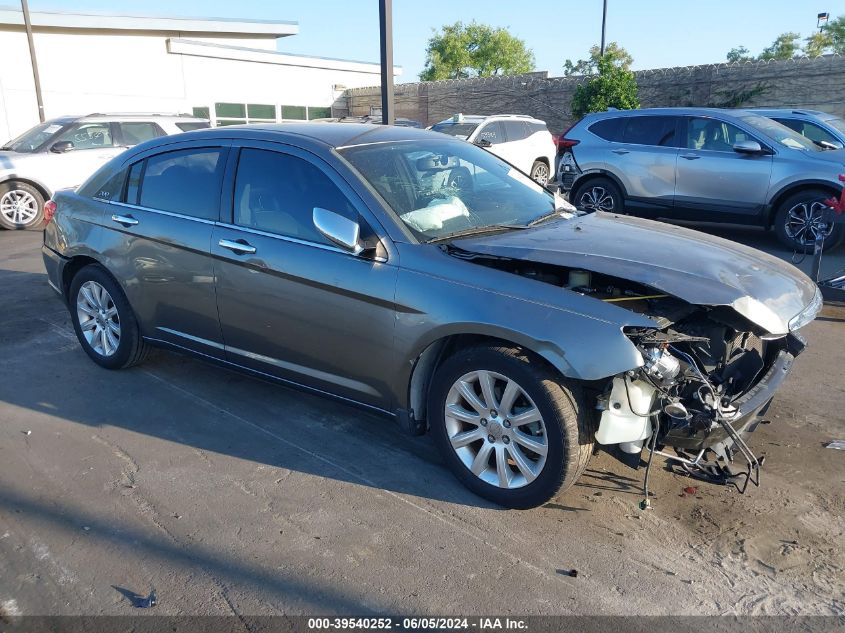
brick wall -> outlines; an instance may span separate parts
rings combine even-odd
[[[845,116],[845,56],[829,55],[813,59],[801,58],[795,60],[694,66],[639,71],[635,72],[642,107],[677,106],[755,107],[797,107],[817,109]],[[578,77],[548,77],[548,73],[540,72],[514,76],[401,84],[395,87],[396,116],[418,120],[428,125],[460,112],[471,114],[490,114],[505,113],[528,114],[547,121],[551,132],[562,132],[572,121],[569,105],[576,85],[585,79]],[[378,87],[348,89],[335,105],[335,111],[354,115],[369,114],[371,106],[380,107],[380,91]]]

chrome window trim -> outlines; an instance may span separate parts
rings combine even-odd
[[[154,213],[170,217],[194,221],[202,224],[213,225],[217,224],[215,221],[179,213],[156,209],[131,204],[123,202],[99,200],[108,204],[143,211]]]

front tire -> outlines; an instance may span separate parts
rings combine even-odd
[[[820,231],[818,224],[821,220],[823,211],[826,206],[823,201],[831,197],[830,193],[818,188],[799,192],[790,196],[779,206],[775,217],[774,228],[777,237],[782,244],[793,251],[812,252],[816,237]],[[845,224],[834,224],[824,241],[823,248],[828,250],[841,244],[845,235]]]
[[[478,495],[502,506],[520,509],[537,507],[572,485],[586,468],[593,446],[592,418],[579,386],[564,379],[541,359],[519,348],[483,346],[462,350],[445,360],[436,371],[429,394],[428,416],[435,442],[449,468],[461,482]]]
[[[43,221],[45,200],[40,191],[25,182],[12,181],[0,184],[0,227],[11,230],[17,230],[36,229],[41,227]]]
[[[571,198],[572,204],[579,209],[590,211],[599,211],[624,214],[624,200],[620,190],[614,182],[607,178],[594,178],[577,187],[575,193]]]
[[[86,354],[97,364],[108,369],[120,369],[132,366],[145,360],[149,352],[149,347],[141,337],[136,317],[121,288],[102,266],[93,264],[81,269],[72,280],[68,297],[68,304],[75,332]]]

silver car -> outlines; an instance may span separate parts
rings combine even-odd
[[[474,145],[438,133],[388,126],[308,123],[219,128],[150,141],[115,158],[77,190],[57,193],[55,214],[45,229],[43,254],[50,284],[65,302],[82,349],[98,365],[115,370],[142,362],[152,346],[169,348],[383,413],[414,434],[430,432],[452,472],[473,491],[506,507],[533,507],[573,484],[584,471],[596,443],[637,464],[642,451],[673,446],[679,463],[703,476],[730,477],[729,460],[736,454],[748,479],[759,464],[741,436],[754,429],[804,345],[797,331],[815,317],[821,302],[815,285],[793,265],[725,240],[647,220],[600,213],[582,215],[508,163]]]
[[[187,116],[136,114],[95,114],[81,117],[64,117],[53,119],[36,126],[0,147],[0,227],[7,229],[40,228],[44,214],[44,202],[60,189],[79,185],[100,167],[125,149],[154,138],[209,127],[207,120]]]
[[[567,149],[560,160],[559,178],[562,189],[570,191],[570,201],[582,208],[684,220],[751,224],[774,230],[782,243],[793,250],[808,250],[822,231],[820,227],[825,199],[838,195],[843,187],[837,176],[845,171],[845,150],[825,150],[796,131],[751,111],[698,108],[666,108],[595,113],[589,115],[568,130],[561,142]],[[836,246],[845,236],[845,224],[826,229],[825,247]]]

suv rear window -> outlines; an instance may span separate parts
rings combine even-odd
[[[597,121],[587,129],[604,140],[620,142],[622,138],[624,118],[611,118]]]

